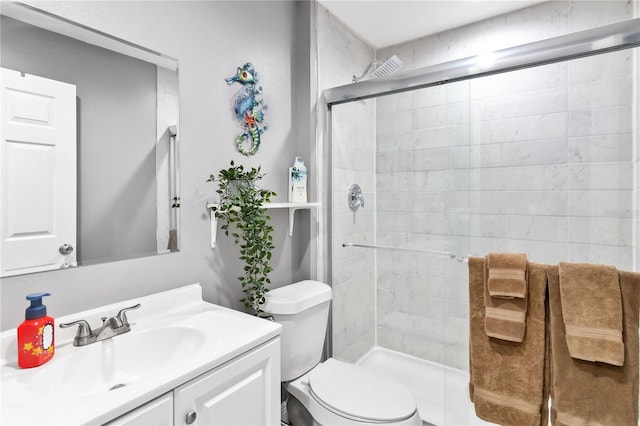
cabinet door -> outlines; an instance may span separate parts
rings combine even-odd
[[[105,424],[104,426],[131,426],[135,425],[156,426],[169,426],[173,425],[173,395],[170,391],[169,393],[141,406],[118,418]]]
[[[280,425],[280,342],[277,338],[175,389],[174,394],[174,425],[192,424],[209,425]]]

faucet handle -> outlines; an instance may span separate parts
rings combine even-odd
[[[128,320],[126,316],[126,312],[130,310],[132,310],[140,308],[141,306],[140,304],[136,304],[136,305],[122,309],[118,312],[117,317],[120,321],[123,327],[124,326],[129,326]]]
[[[76,334],[75,339],[78,340],[86,338],[90,336],[92,332],[89,324],[86,320],[82,320],[73,321],[73,322],[58,324],[62,328],[67,328],[77,324],[79,326]]]

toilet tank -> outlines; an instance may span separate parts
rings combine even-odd
[[[307,280],[277,288],[266,293],[266,301],[262,308],[265,313],[273,316],[274,320],[282,325],[283,329],[281,336],[281,382],[288,382],[306,373],[320,362],[326,333],[329,309],[331,298],[331,288],[326,284],[311,280]]]

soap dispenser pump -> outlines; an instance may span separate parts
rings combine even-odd
[[[51,294],[47,293],[34,293],[26,296],[26,299],[31,302],[30,306],[26,308],[25,321],[17,328],[18,350],[18,365],[22,368],[30,368],[39,366],[49,361],[54,356],[54,318],[47,316],[46,306],[42,304],[42,298]]]

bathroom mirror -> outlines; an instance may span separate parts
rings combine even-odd
[[[178,118],[179,114],[178,63],[172,58],[21,3],[2,2],[0,27],[1,35],[0,65],[2,69],[2,106],[0,176],[0,277],[170,253],[179,250],[179,147]],[[56,132],[57,143],[37,139],[49,129],[58,130],[65,126],[70,129],[67,134]],[[61,161],[58,147],[67,144],[71,153]],[[57,87],[64,89],[69,101],[59,102]]]

